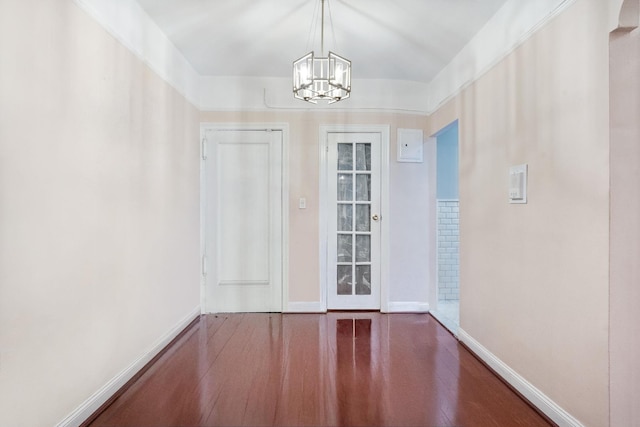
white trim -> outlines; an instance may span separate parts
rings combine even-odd
[[[207,305],[206,294],[206,274],[204,274],[205,264],[207,255],[206,246],[205,222],[207,209],[206,202],[206,173],[205,169],[206,165],[206,158],[204,158],[206,137],[205,132],[201,125],[200,134],[200,186],[199,190],[200,196],[200,259],[201,263],[200,274],[200,301],[201,313],[205,314]],[[207,146],[207,152],[212,151]],[[207,271],[207,274],[211,274],[211,271]]]
[[[389,306],[390,266],[390,206],[389,202],[390,186],[389,166],[390,158],[390,128],[388,125],[380,127],[382,142],[381,163],[382,161],[381,172],[381,198],[380,202],[381,206],[381,250],[380,254],[381,266],[381,312],[385,312],[389,311]]]
[[[282,131],[284,135],[289,133],[289,123],[285,122],[231,122],[227,123],[209,122],[201,122],[200,125],[201,131],[234,130],[241,130],[245,131],[256,130],[258,131],[263,130],[271,130]]]
[[[321,307],[323,311],[327,312],[327,280],[328,258],[328,213],[326,207],[328,199],[328,190],[326,185],[328,177],[327,169],[328,165],[328,129],[321,125],[319,128],[319,135],[318,139],[320,168],[319,171],[319,206],[318,210],[319,224],[319,270]]]
[[[106,1],[102,0],[74,0],[75,4],[93,18],[110,34],[139,59],[195,106],[199,107],[200,93],[200,76],[177,48],[135,0]]]
[[[342,102],[337,106],[312,107],[292,98],[289,77],[200,76],[177,48],[135,0],[104,1],[100,0],[74,0],[75,4],[96,20],[101,26],[189,101],[203,111],[285,111],[379,112],[429,115],[485,74],[556,16],[573,4],[576,0],[509,0],[460,52],[457,56],[428,83],[378,79],[362,79],[361,85],[374,89],[369,91],[375,98],[351,98]],[[617,12],[623,0],[615,0],[615,5],[610,7],[610,21],[618,20]],[[354,79],[354,85],[360,80]]]
[[[282,252],[282,269],[281,273],[282,281],[282,311],[284,312],[289,309],[289,246],[290,239],[289,232],[289,191],[290,185],[289,164],[289,127],[288,123],[279,124],[278,128],[282,133],[282,171],[282,179],[281,183],[282,187],[282,228],[281,226],[282,240],[281,244]]]
[[[459,202],[459,199],[454,199],[445,198],[441,199],[436,199],[437,202]]]
[[[437,137],[433,136],[429,136],[426,140],[425,144],[426,156],[429,168],[427,175],[429,186],[429,190],[427,196],[429,204],[427,229],[429,230],[429,237],[427,242],[429,253],[427,260],[429,269],[428,280],[429,278],[428,301],[432,301],[433,309],[437,309],[438,297],[438,269],[437,265],[438,257],[437,245],[438,233],[438,223],[437,180]]]
[[[319,186],[319,248],[320,286],[322,311],[327,311],[327,296],[328,288],[327,284],[328,250],[328,214],[326,207],[328,200],[327,179],[327,162],[328,132],[380,133],[381,138],[381,195],[380,199],[381,209],[381,233],[380,240],[381,246],[380,257],[381,261],[380,286],[380,312],[388,312],[389,278],[389,223],[389,155],[390,125],[320,125],[319,130],[320,169]]]
[[[202,111],[310,111],[394,113],[430,115],[494,67],[554,18],[573,4],[577,0],[508,0],[498,11],[444,68],[430,82],[423,82],[377,79],[353,79],[353,86],[368,87],[373,95],[366,99],[353,97],[331,106],[322,105],[312,106],[295,99],[291,96],[290,78],[278,77],[200,76],[201,93],[200,104]]]
[[[393,301],[389,301],[387,305],[387,310],[384,312],[393,313],[428,313],[430,309],[429,307],[429,303],[410,301],[399,302]]]
[[[323,308],[323,304],[322,301],[312,302],[294,302],[290,301],[287,308],[286,312],[291,313],[326,313],[326,308]]]
[[[225,130],[240,130],[244,131],[269,129],[282,132],[282,247],[282,298],[281,305],[283,313],[289,311],[288,305],[289,287],[289,175],[289,147],[290,133],[289,124],[285,122],[229,123],[200,122],[200,139],[207,138],[207,132]],[[205,164],[201,154],[201,186],[200,190],[201,210],[201,258],[207,253],[206,247],[205,212],[206,190],[205,185],[206,181]],[[206,301],[206,278],[203,278],[203,283],[201,289],[201,297],[203,314],[207,310]]]
[[[561,427],[584,427],[581,423],[528,381],[516,372],[462,329],[458,328],[458,337],[465,345],[486,363],[500,376],[509,384],[513,387],[535,406]]]
[[[56,425],[56,427],[69,427],[81,425],[85,421],[117,392],[147,364],[158,354],[195,319],[199,316],[201,311],[200,306],[197,306],[175,326],[156,341],[151,347],[125,369],[113,378],[86,400],[71,413]]]

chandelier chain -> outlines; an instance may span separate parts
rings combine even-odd
[[[317,21],[318,21],[317,17],[319,9],[319,6],[317,2],[314,2],[314,10],[312,19],[309,27],[309,31],[305,50],[313,49],[312,40],[315,40],[317,32]]]
[[[336,39],[335,33],[335,29],[333,23],[331,6],[329,1],[327,1],[329,20],[329,22],[332,33],[333,41],[333,47],[335,50],[339,50]]]
[[[324,56],[324,8],[325,0],[321,0],[322,7],[321,14],[322,14],[321,19],[321,55]]]

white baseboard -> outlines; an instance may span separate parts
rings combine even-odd
[[[201,314],[200,305],[194,309],[175,326],[154,343],[151,348],[97,391],[70,414],[56,425],[56,427],[74,427],[79,426],[84,422],[136,374],[178,335],[197,317]]]
[[[507,365],[463,330],[461,327],[458,331],[458,338],[470,349],[508,383],[513,387],[542,412],[561,427],[585,427],[581,423],[543,393]]]
[[[410,301],[408,302],[391,302],[391,301],[387,303],[387,308],[386,312],[391,313],[397,312],[398,313],[404,312],[425,313],[429,312],[429,303],[417,302]]]
[[[327,309],[323,309],[322,303],[318,301],[319,302],[288,302],[286,313],[325,313]]]

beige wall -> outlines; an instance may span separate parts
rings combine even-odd
[[[636,426],[640,425],[640,280],[640,192],[637,187],[640,181],[640,75],[640,30],[612,34],[610,47],[611,147],[610,161],[611,169],[611,259],[610,306],[611,426]]]
[[[587,426],[604,426],[609,424],[608,391],[608,247],[609,229],[608,52],[607,3],[599,0],[579,0],[534,35],[480,79],[468,87],[430,118],[431,130],[435,131],[456,118],[460,118],[460,222],[461,328],[542,392]],[[529,200],[527,205],[509,205],[507,201],[508,167],[523,163],[529,164]]]
[[[410,114],[300,112],[218,113],[198,111],[68,0],[0,0],[0,191],[0,425],[54,425],[127,366],[197,306],[199,298],[198,122],[287,122],[290,126],[290,301],[319,301],[318,237],[318,125],[323,124],[390,124],[391,191],[412,191],[401,178],[421,179],[430,173],[395,164],[396,128],[426,128],[425,136],[460,118],[461,276],[461,328],[588,427],[609,425],[608,284],[609,277],[608,4],[598,0],[579,0],[480,79],[428,118]],[[632,261],[638,258],[638,199],[620,196],[635,193],[624,167],[637,171],[637,147],[636,98],[621,106],[620,134],[612,133],[612,148],[611,281],[611,425],[631,425],[640,395],[636,361],[640,356],[636,312],[638,272]],[[506,204],[508,166],[529,163],[529,203],[523,207]],[[423,300],[427,288],[421,283],[392,287],[390,296],[395,301]],[[298,197],[307,197],[307,210],[297,210]],[[402,208],[395,211],[396,221],[404,221]]]
[[[409,193],[413,190],[423,188],[427,180],[426,163],[419,165],[417,172],[415,165],[400,165],[396,163],[396,138],[397,128],[425,128],[427,118],[419,115],[399,114],[366,113],[293,112],[286,111],[242,113],[203,112],[200,117],[202,122],[234,123],[238,122],[251,123],[277,122],[289,124],[290,133],[289,150],[289,222],[290,249],[289,260],[289,301],[300,302],[309,301],[313,302],[320,301],[319,264],[319,166],[320,162],[318,134],[320,125],[349,125],[373,124],[390,125],[390,181],[399,180],[404,171],[411,169],[413,178],[423,177],[425,181],[410,183],[400,188],[399,182],[390,186]],[[426,301],[428,284],[426,280],[391,284],[390,297],[396,301]],[[402,215],[411,216],[411,210],[392,211],[395,221],[403,221]],[[392,254],[403,250],[403,245],[407,242],[392,242]],[[303,210],[298,209],[298,201],[300,197],[307,197],[307,209]],[[418,270],[426,264],[418,257],[413,264]],[[403,251],[408,256],[420,256],[422,252]],[[416,206],[420,204],[419,193],[416,197]],[[424,200],[428,197],[425,191]]]
[[[69,0],[1,0],[0,5],[0,223],[0,426],[42,426],[55,424],[132,363],[199,305],[199,136],[198,111]]]

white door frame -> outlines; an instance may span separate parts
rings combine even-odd
[[[381,312],[388,312],[389,294],[389,214],[389,143],[390,125],[321,125],[319,129],[320,186],[319,197],[319,236],[321,309],[327,312],[328,284],[328,241],[329,237],[328,222],[328,171],[328,133],[379,133],[381,138],[381,155],[380,224],[381,230],[380,241],[381,245],[380,256],[380,308]]]
[[[200,150],[200,240],[201,272],[200,287],[201,313],[207,313],[206,294],[206,258],[207,254],[206,239],[206,169],[205,171],[207,154],[205,147],[205,142],[209,133],[219,131],[262,131],[269,130],[282,132],[282,243],[282,312],[288,312],[289,279],[289,160],[289,123],[225,123],[203,122],[200,126],[200,135],[201,139]]]

